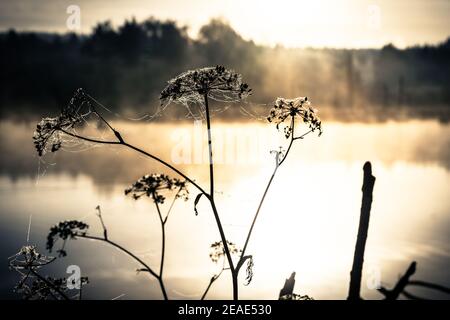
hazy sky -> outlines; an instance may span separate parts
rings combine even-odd
[[[79,32],[88,33],[98,21],[111,20],[116,26],[127,18],[136,17],[139,21],[151,16],[158,18],[176,20],[182,25],[188,25],[190,34],[195,37],[199,28],[213,17],[222,17],[246,39],[253,39],[256,43],[273,45],[280,44],[291,47],[313,46],[318,47],[378,47],[390,42],[400,47],[416,44],[435,43],[445,40],[450,34],[450,0],[310,0],[278,0],[274,1],[260,0],[168,0],[160,1],[148,0],[0,0],[0,29],[34,30],[63,32],[67,31],[66,21],[69,16],[66,12],[69,5],[78,5],[81,12],[81,28]]]

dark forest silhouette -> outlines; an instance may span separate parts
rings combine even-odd
[[[188,36],[186,27],[180,27],[174,22],[151,18],[141,23],[131,19],[115,29],[109,22],[99,23],[89,35],[28,33],[11,30],[0,34],[1,73],[0,78],[0,113],[2,117],[10,115],[38,115],[43,112],[55,112],[65,105],[74,88],[81,87],[96,94],[99,99],[116,110],[133,114],[152,113],[156,107],[155,103],[162,85],[181,70],[207,65],[223,64],[240,71],[252,85],[256,92],[251,102],[256,103],[268,101],[277,95],[291,97],[300,92],[307,92],[316,97],[322,113],[341,120],[356,119],[361,120],[394,118],[406,112],[408,116],[421,117],[436,117],[447,122],[450,102],[450,39],[436,46],[418,46],[400,50],[389,44],[380,50],[312,49],[289,49],[278,46],[274,48],[260,46],[245,40],[225,22],[216,19],[201,28],[198,39],[193,39]],[[236,118],[241,114],[230,112],[223,116]]]

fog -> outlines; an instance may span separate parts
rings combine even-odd
[[[420,46],[398,49],[388,44],[381,49],[317,49],[311,48],[295,49],[261,46],[245,40],[225,22],[214,18],[200,29],[198,38],[193,39],[187,34],[187,29],[172,21],[160,21],[154,17],[141,22],[130,20],[115,29],[109,22],[99,23],[90,34],[83,36],[17,32],[12,30],[0,35],[0,61],[2,72],[0,79],[0,108],[2,117],[14,116],[19,118],[56,113],[70,98],[75,90],[81,87],[118,113],[134,117],[155,112],[159,104],[159,92],[164,88],[166,81],[187,69],[218,64],[237,70],[253,89],[253,94],[248,100],[248,105],[256,111],[262,111],[279,96],[287,97],[308,96],[328,119],[347,121],[379,121],[415,118],[433,118],[448,122],[450,99],[449,91],[450,55],[449,40],[434,46]],[[236,119],[243,118],[239,112],[227,112],[219,117]],[[172,119],[186,115],[181,109],[165,116]]]

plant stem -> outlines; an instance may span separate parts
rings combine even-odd
[[[212,149],[212,142],[211,125],[207,93],[204,96],[206,112],[208,136],[210,179],[210,195],[199,185],[193,180],[176,168],[160,158],[124,141],[120,135],[120,133],[114,129],[108,124],[108,125],[118,139],[118,141],[107,141],[90,138],[75,134],[67,131],[61,128],[57,129],[68,135],[88,142],[113,145],[122,145],[157,161],[178,174],[194,186],[209,199],[220,235],[232,275],[234,274],[235,269],[221,222],[214,200],[214,171]],[[238,294],[237,281],[233,281],[233,299],[238,300]],[[150,268],[146,267],[150,273],[160,280],[157,274],[153,272]],[[100,238],[96,239],[105,241],[105,239]],[[130,255],[130,252],[124,251]]]
[[[409,278],[415,273],[416,269],[416,265],[417,265],[415,261],[413,261],[408,268],[404,275],[399,279],[397,283],[393,289],[389,290],[383,287],[381,287],[377,290],[385,296],[385,300],[397,300],[397,299],[401,293],[402,293],[409,282]],[[360,299],[359,296],[358,294],[358,298]],[[349,299],[351,298],[350,296]]]
[[[446,287],[438,284],[428,282],[417,280],[410,280],[409,282],[408,280],[408,285],[415,286],[419,286],[435,290],[440,291],[442,292],[450,295],[450,287]]]
[[[203,194],[207,195],[206,191],[190,178],[179,170],[160,158],[149,153],[139,148],[125,142],[117,141],[107,141],[94,139],[74,134],[63,129],[58,129],[62,132],[70,136],[86,141],[94,143],[106,144],[115,145],[122,145],[140,153],[157,161],[175,172],[197,188]]]
[[[168,300],[167,295],[163,281],[163,270],[164,266],[165,250],[165,238],[166,240],[165,233],[165,223],[163,219],[159,205],[156,201],[156,196],[154,192],[153,193],[153,199],[154,199],[158,214],[161,226],[162,234],[162,239],[161,256],[160,267],[159,276],[159,280],[161,288],[161,289],[166,300]]]
[[[207,127],[208,140],[209,158],[209,166],[210,188],[210,195],[212,202],[214,199],[214,167],[213,163],[212,142],[212,138],[211,127],[209,109],[208,98],[206,93],[204,97],[206,113]]]
[[[160,285],[161,290],[163,294],[164,300],[169,300],[167,295],[163,280],[161,277],[159,277],[157,278]]]
[[[241,258],[238,264],[238,270],[239,270],[243,263],[239,263],[243,258],[246,250],[255,224],[261,208],[269,189],[278,169],[278,166],[276,166],[273,172],[265,189],[263,195],[261,199],[254,217],[248,233],[247,236],[244,246],[242,250]]]
[[[269,189],[273,181],[279,167],[283,163],[287,157],[295,139],[294,137],[295,131],[294,132],[295,127],[294,126],[295,120],[292,116],[290,125],[291,129],[291,137],[290,142],[288,148],[286,152],[281,160],[279,160],[279,154],[277,154],[275,168],[268,182],[261,199],[258,206],[247,236],[241,255],[236,268],[238,273],[243,264],[245,260],[245,252],[247,248],[252,232],[260,211]]]
[[[31,268],[30,267],[30,272],[37,277],[42,281],[48,285],[48,286],[59,294],[66,300],[70,300],[70,298],[58,288],[55,286],[49,281]]]
[[[164,224],[165,224],[171,212],[175,202],[178,197],[178,196],[181,191],[181,188],[183,187],[180,187],[177,192],[173,198],[173,199],[168,210],[167,211],[165,218],[163,220]]]
[[[205,300],[206,296],[207,295],[209,290],[214,282],[219,278],[223,271],[223,269],[222,270],[219,274],[214,275],[209,282],[208,286],[207,286],[205,291],[200,299],[201,300]]]
[[[204,96],[205,107],[207,124],[209,156],[210,195],[208,196],[219,231],[221,239],[233,278],[233,300],[238,300],[238,290],[237,281],[234,281],[234,272],[235,270],[228,244],[214,200],[214,168],[213,163],[212,142],[212,138],[210,117],[208,100],[207,93]]]
[[[201,298],[201,300],[204,300],[212,285],[221,275],[226,268],[225,267],[225,259],[223,259],[223,264],[221,270],[218,274],[216,274],[211,278],[209,283],[203,294]]]
[[[106,239],[99,237],[80,234],[76,235],[81,238],[83,238],[100,241],[107,243],[125,253],[131,257],[143,266],[144,266],[144,270],[141,271],[148,271],[151,275],[157,279],[161,287],[162,292],[165,300],[168,300],[168,298],[162,281],[160,276],[151,269],[147,264],[134,254],[120,245],[108,239]]]

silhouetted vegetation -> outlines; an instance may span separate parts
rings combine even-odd
[[[48,265],[54,262],[57,258],[44,255],[38,252],[36,246],[26,245],[21,248],[19,252],[9,258],[9,269],[15,271],[20,275],[20,279],[14,289],[15,292],[21,295],[24,300],[43,300],[50,299],[59,300],[82,299],[82,287],[89,282],[88,277],[81,277],[77,279],[55,278],[41,274],[40,271]],[[69,287],[78,288],[78,292],[74,297],[70,296],[68,292]],[[70,281],[72,286],[67,286]]]
[[[250,283],[253,277],[253,256],[245,253],[262,205],[278,170],[289,154],[294,142],[315,131],[322,133],[322,123],[307,97],[300,97],[293,99],[277,98],[266,120],[277,125],[276,129],[283,132],[285,137],[289,142],[286,151],[281,147],[273,152],[275,163],[274,168],[255,213],[242,249],[230,242],[226,236],[215,200],[215,188],[213,147],[211,113],[209,104],[210,100],[221,102],[239,103],[251,94],[252,90],[239,73],[219,65],[215,67],[209,67],[187,71],[170,80],[160,95],[161,105],[166,106],[173,102],[184,106],[191,115],[205,118],[208,136],[209,174],[209,191],[205,190],[194,178],[190,177],[159,157],[125,141],[121,134],[102,114],[103,105],[93,98],[82,89],[77,90],[67,106],[61,110],[59,116],[43,118],[37,125],[33,137],[38,156],[43,157],[49,152],[56,152],[75,140],[90,144],[101,144],[123,146],[158,162],[179,175],[183,179],[174,179],[162,174],[145,175],[125,191],[125,195],[131,194],[136,201],[145,196],[152,198],[157,210],[162,230],[162,242],[160,269],[157,273],[129,250],[110,240],[99,207],[97,207],[99,217],[103,230],[103,237],[93,236],[87,233],[88,225],[81,221],[64,221],[51,228],[47,240],[47,249],[52,250],[57,239],[63,239],[63,247],[58,251],[60,255],[65,256],[64,246],[67,239],[84,238],[105,242],[126,253],[145,268],[138,270],[148,272],[158,280],[164,299],[168,299],[163,280],[163,271],[165,251],[165,227],[172,205],[164,216],[160,208],[166,197],[159,192],[178,190],[174,197],[174,201],[181,197],[186,199],[189,193],[186,187],[189,183],[199,192],[194,201],[194,213],[198,214],[197,205],[203,196],[209,203],[219,232],[220,240],[211,245],[212,252],[209,257],[216,263],[222,260],[223,264],[220,272],[212,277],[201,298],[204,299],[213,284],[220,276],[224,270],[229,270],[231,274],[234,300],[238,300],[238,276],[242,267],[246,262],[246,286]],[[80,131],[85,123],[92,121],[92,115],[109,131],[111,138],[105,138],[105,135],[89,136]],[[299,135],[295,129],[302,124],[310,129]]]
[[[141,22],[132,19],[115,28],[108,22],[99,23],[90,34],[81,36],[74,34],[61,35],[10,31],[0,34],[1,69],[0,82],[0,111],[2,117],[19,114],[36,115],[42,112],[54,112],[64,105],[75,87],[82,87],[95,94],[103,102],[118,111],[131,114],[152,113],[157,107],[155,103],[163,83],[181,70],[207,65],[223,64],[240,71],[256,92],[251,102],[265,102],[276,96],[296,96],[298,92],[307,92],[316,98],[316,103],[321,106],[322,113],[344,120],[351,119],[384,119],[404,116],[433,117],[448,121],[448,108],[450,104],[450,40],[435,46],[419,46],[401,50],[389,44],[380,50],[295,49],[263,47],[245,40],[225,22],[216,19],[201,28],[198,39],[189,38],[185,27],[181,27],[172,21],[162,21],[151,18]],[[239,112],[228,112],[221,117],[240,117]],[[181,110],[173,110],[172,116],[185,116]]]

